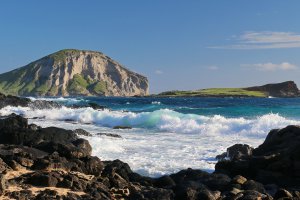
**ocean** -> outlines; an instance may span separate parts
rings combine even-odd
[[[28,107],[6,107],[0,110],[1,115],[13,113],[21,114],[29,118],[29,122],[44,127],[54,126],[72,130],[81,128],[90,132],[93,136],[85,137],[93,147],[93,154],[103,160],[110,160],[119,159],[129,164],[133,171],[146,176],[156,177],[166,174],[174,173],[187,168],[201,169],[213,173],[216,161],[215,156],[224,152],[228,146],[238,143],[245,143],[255,147],[262,143],[270,130],[276,128],[282,128],[291,124],[300,125],[300,98],[149,98],[94,97],[66,98],[32,98],[32,100],[42,99],[59,102],[65,105],[83,105],[93,101],[108,108],[103,110],[95,110],[91,108],[72,108],[64,107],[59,109],[39,110],[34,110]],[[104,135],[99,135],[96,133],[110,133],[119,134],[122,138],[109,137]],[[114,126],[131,126],[133,129],[119,130],[113,129]]]

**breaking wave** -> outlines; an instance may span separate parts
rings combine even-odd
[[[81,123],[91,123],[96,125],[105,127],[122,126],[131,126],[134,128],[140,128],[153,129],[157,131],[191,134],[216,135],[241,134],[256,137],[265,136],[272,128],[281,128],[287,125],[293,124],[300,125],[300,121],[286,118],[277,114],[270,113],[249,119],[241,117],[237,118],[230,118],[219,115],[207,116],[192,114],[184,114],[168,109],[162,109],[151,112],[144,112],[138,113],[106,110],[100,111],[89,108],[83,108],[75,109],[64,107],[57,109],[36,110],[26,107],[12,107],[8,106],[0,110],[0,115],[8,115],[12,113],[21,114],[28,118],[42,118],[50,120],[55,120],[62,121],[66,120],[71,121],[75,121]]]

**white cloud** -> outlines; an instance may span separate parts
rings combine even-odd
[[[217,66],[211,65],[213,66],[208,66],[207,69],[210,70],[218,70],[220,68]]]
[[[228,49],[269,49],[290,48],[300,48],[300,34],[298,34],[291,32],[277,32],[267,31],[259,32],[249,31],[251,32],[246,32],[242,35],[233,37],[235,44],[220,46],[209,47],[209,48]]]
[[[244,67],[249,67],[254,68],[260,71],[282,71],[295,70],[299,68],[295,65],[288,62],[284,62],[277,64],[269,62],[270,63],[264,63],[250,64],[246,64],[240,65]]]
[[[155,74],[161,75],[162,73],[163,75],[163,71],[159,70],[155,70]]]

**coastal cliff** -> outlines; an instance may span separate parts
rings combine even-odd
[[[143,96],[148,94],[148,79],[144,76],[126,69],[122,65],[100,52],[71,49],[65,49],[44,57],[25,66],[0,75],[0,92],[13,95],[30,96],[136,96]]]
[[[300,95],[299,89],[298,88],[294,81],[286,81],[286,82],[270,84],[268,84],[261,86],[257,86],[246,88],[244,89],[251,91],[260,91],[265,93],[269,96],[278,97],[296,97]]]

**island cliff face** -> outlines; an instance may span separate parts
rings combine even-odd
[[[27,96],[136,96],[134,95],[141,96],[148,95],[148,81],[146,77],[131,71],[125,68],[120,64],[107,56],[99,52],[70,49],[62,50],[42,58],[23,67],[0,75],[0,91],[7,94]]]
[[[244,89],[251,91],[260,91],[265,93],[270,96],[277,97],[298,97],[300,94],[299,90],[297,86],[294,81],[287,81],[285,82],[272,84],[268,84],[261,86],[257,86],[246,88]]]

